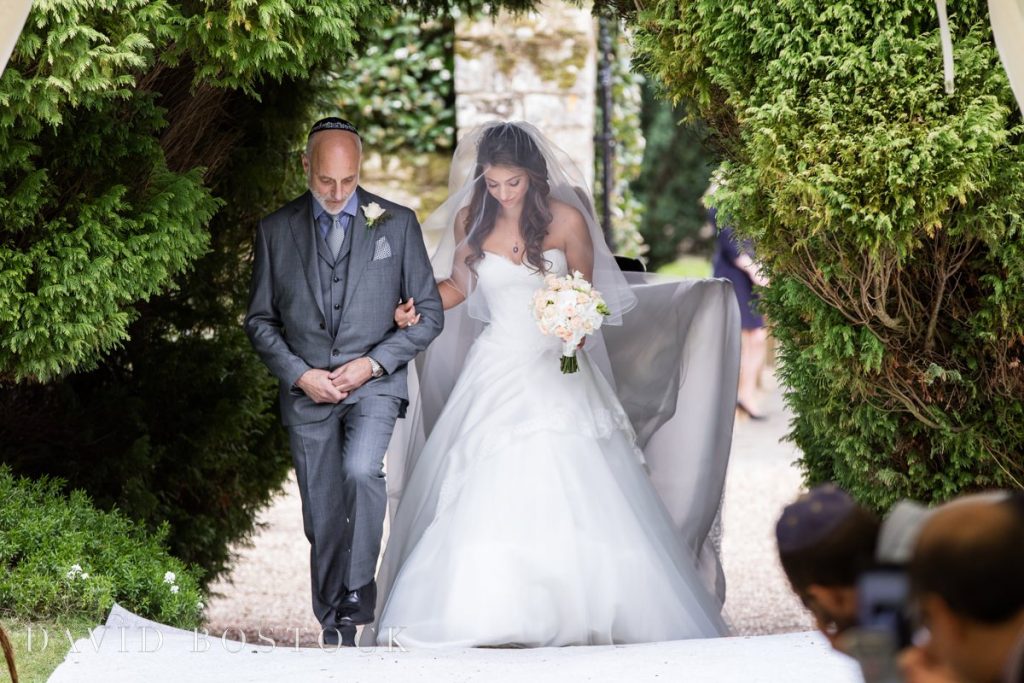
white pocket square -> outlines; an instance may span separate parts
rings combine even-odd
[[[392,257],[392,251],[389,243],[386,238],[382,236],[376,241],[373,259],[375,261],[386,259]]]

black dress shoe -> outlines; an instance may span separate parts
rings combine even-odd
[[[339,646],[341,639],[341,629],[337,627],[324,627],[321,631],[321,638],[324,646]]]
[[[340,625],[323,628],[321,632],[322,642],[322,646],[339,647],[356,647],[355,641],[357,629],[354,625]]]
[[[373,622],[376,599],[376,585],[374,580],[358,589],[347,592],[343,598],[337,612],[337,623],[340,628],[367,624]]]
[[[338,617],[350,615],[359,611],[360,605],[360,590],[354,590],[346,593],[340,603],[337,611]]]

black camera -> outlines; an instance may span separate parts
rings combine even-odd
[[[864,572],[858,579],[857,586],[858,604],[858,625],[844,633],[844,650],[860,664],[866,683],[890,683],[902,680],[897,663],[899,652],[911,645],[914,631],[909,609],[910,597],[909,579],[904,569],[896,567],[883,567]]]

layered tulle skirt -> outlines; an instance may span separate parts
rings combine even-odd
[[[498,329],[489,329],[474,343],[455,388],[408,477],[393,521],[378,580],[378,620],[372,631],[381,645],[393,637],[404,647],[477,646],[546,646],[629,643],[718,636],[726,632],[718,603],[696,574],[694,550],[683,545],[649,480],[629,422],[609,385],[581,352],[579,373],[561,374],[557,343],[515,343]]]

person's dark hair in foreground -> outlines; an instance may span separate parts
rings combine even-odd
[[[920,607],[922,622],[930,630],[930,641],[925,649],[930,657],[948,665],[962,680],[973,683],[1021,683],[1024,679],[1024,493],[1017,492],[999,502],[973,501],[944,507],[928,520],[921,532],[909,568],[912,588]]]

